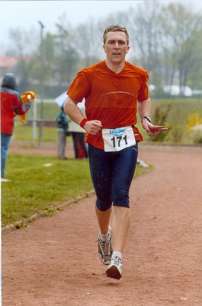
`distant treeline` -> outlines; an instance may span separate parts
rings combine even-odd
[[[182,4],[176,3],[165,5],[157,1],[145,1],[143,5],[139,5],[137,9],[132,7],[128,10],[107,16],[105,19],[95,20],[91,20],[73,27],[64,15],[57,19],[54,32],[50,32],[47,28],[39,25],[38,28],[29,30],[15,29],[10,29],[10,43],[7,55],[17,56],[19,61],[14,71],[19,81],[21,90],[31,88],[37,91],[41,97],[54,97],[64,91],[77,71],[81,68],[94,63],[102,59],[104,55],[102,49],[102,34],[106,26],[113,24],[120,24],[125,26],[129,29],[131,51],[129,54],[129,60],[150,70],[150,81],[155,87],[154,96],[159,97],[164,96],[163,87],[166,85],[178,85],[182,90],[182,95],[184,86],[189,86],[193,89],[202,90],[202,13],[193,11],[188,7]]]

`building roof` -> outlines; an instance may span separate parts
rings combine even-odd
[[[11,68],[17,64],[18,60],[18,58],[17,57],[7,56],[0,56],[0,68]]]

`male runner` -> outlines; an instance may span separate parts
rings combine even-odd
[[[139,111],[143,128],[150,134],[155,134],[160,132],[164,128],[152,124],[150,118],[150,101],[148,91],[148,74],[146,70],[130,63],[125,60],[126,55],[129,50],[129,36],[126,28],[116,25],[107,28],[104,32],[103,39],[103,46],[106,56],[105,60],[81,70],[74,79],[67,91],[68,97],[65,103],[64,108],[69,117],[86,130],[87,134],[87,141],[89,148],[89,160],[91,176],[97,196],[96,205],[96,214],[99,226],[98,243],[98,251],[104,264],[107,264],[106,275],[111,278],[120,279],[122,275],[123,253],[129,226],[129,189],[134,173],[137,161],[138,147],[137,143],[143,139],[135,125],[137,121],[136,115]],[[83,99],[85,97],[86,117],[83,116],[76,104]]]

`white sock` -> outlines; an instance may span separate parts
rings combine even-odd
[[[112,259],[113,258],[117,256],[122,259],[122,253],[119,251],[113,251],[112,255]]]
[[[109,227],[108,232],[105,234],[100,233],[99,235],[102,241],[103,240],[104,241],[108,239],[109,233],[111,231],[111,227]]]
[[[101,240],[105,241],[107,239],[108,233],[104,234],[100,234],[100,236]]]

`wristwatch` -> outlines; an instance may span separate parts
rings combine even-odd
[[[152,122],[150,117],[146,116],[143,116],[142,119],[145,119],[151,123]]]

